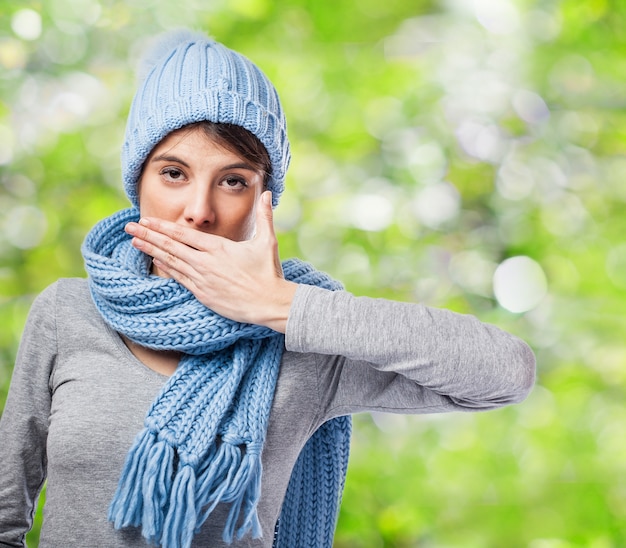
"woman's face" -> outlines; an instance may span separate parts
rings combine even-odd
[[[147,160],[139,184],[139,202],[141,216],[158,218],[237,241],[247,240],[253,236],[255,228],[255,214],[257,201],[264,189],[263,173],[243,158],[215,143],[199,127],[172,132],[153,149]]]

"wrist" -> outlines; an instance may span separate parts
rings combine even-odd
[[[276,286],[268,294],[269,303],[262,313],[262,319],[258,323],[284,334],[286,330],[287,321],[298,284],[281,278],[277,280]]]

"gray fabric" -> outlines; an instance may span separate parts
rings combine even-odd
[[[121,547],[146,546],[137,530],[115,531],[105,517],[127,452],[148,408],[166,379],[137,360],[116,333],[106,326],[92,304],[85,279],[63,279],[49,287],[35,300],[25,328],[5,409],[0,421],[0,547],[24,546],[23,537],[30,526],[36,498],[43,483],[47,480],[47,498],[40,547]],[[521,401],[534,385],[534,355],[524,342],[475,318],[419,305],[351,296],[348,292],[333,292],[309,286],[298,287],[287,327],[286,344],[263,455],[263,488],[259,511],[265,539],[240,541],[236,546],[268,547],[292,467],[303,444],[321,423],[334,416],[369,410],[402,413],[426,413],[489,409]],[[196,537],[193,546],[224,546],[221,540],[225,512],[219,508]]]

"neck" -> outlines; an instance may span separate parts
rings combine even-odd
[[[127,347],[136,358],[146,366],[158,373],[167,376],[171,376],[177,369],[181,353],[176,351],[159,351],[150,349],[137,344],[126,337],[122,335],[122,339]]]

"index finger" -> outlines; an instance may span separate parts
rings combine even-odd
[[[174,241],[185,245],[197,250],[206,251],[210,248],[210,239],[216,237],[173,222],[151,217],[142,217],[137,224],[146,231],[135,234],[143,239],[150,239],[149,232],[157,233],[168,237]]]

